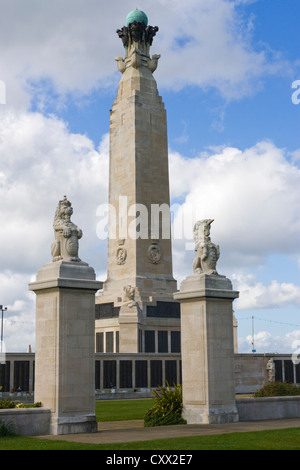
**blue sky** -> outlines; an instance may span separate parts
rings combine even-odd
[[[211,234],[213,242],[220,244],[221,252],[218,270],[229,277],[240,292],[240,298],[235,304],[235,313],[239,323],[239,352],[251,352],[252,317],[254,317],[256,352],[293,352],[300,337],[300,215],[300,143],[299,138],[300,106],[292,103],[292,83],[300,78],[298,0],[288,0],[146,0],[134,5],[129,1],[63,0],[26,0],[0,1],[3,24],[0,34],[0,79],[6,83],[6,103],[0,105],[0,209],[5,228],[0,236],[0,303],[8,306],[4,326],[6,348],[10,351],[25,351],[28,343],[34,345],[34,295],[28,292],[27,285],[41,266],[50,260],[50,246],[52,242],[52,220],[58,200],[66,193],[74,207],[74,222],[83,229],[84,235],[80,246],[82,258],[95,268],[99,279],[106,279],[106,241],[96,237],[97,207],[107,201],[109,111],[115,97],[120,77],[114,58],[124,52],[115,30],[125,24],[127,13],[136,6],[146,12],[150,24],[160,26],[150,53],[161,55],[155,77],[167,110],[171,190],[172,202],[179,202],[182,210],[193,206],[198,218],[214,217]],[[186,240],[173,240],[174,275],[179,282],[192,271],[193,250],[186,250]]]

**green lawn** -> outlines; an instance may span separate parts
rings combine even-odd
[[[96,417],[98,422],[117,421],[130,420],[143,419],[146,413],[153,404],[154,402],[154,397],[149,399],[135,399],[129,400],[125,399],[121,400],[102,400],[96,401]]]
[[[289,429],[265,431],[232,433],[220,435],[178,438],[129,443],[117,444],[88,444],[67,442],[67,441],[40,439],[33,437],[14,436],[6,438],[0,438],[0,450],[116,450],[218,450],[300,450],[300,428],[293,428]],[[152,405],[154,399],[144,400],[132,400],[100,401],[96,402],[96,413],[98,421],[126,420],[137,419],[143,419],[145,413]]]
[[[300,428],[295,428],[291,429],[277,430],[268,431],[246,432],[209,436],[188,437],[118,444],[90,444],[76,443],[35,438],[31,437],[13,437],[0,439],[0,450],[112,450],[116,451],[121,450],[166,450],[170,451],[175,450],[182,450],[186,451],[191,450],[300,450]]]

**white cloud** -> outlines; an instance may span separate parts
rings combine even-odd
[[[164,28],[162,41],[164,54],[167,58],[161,66],[157,73],[161,83],[179,89],[187,84],[196,85],[203,87],[215,87],[225,98],[234,98],[249,94],[250,90],[257,87],[259,79],[269,68],[268,61],[264,52],[256,52],[251,46],[251,39],[248,26],[241,20],[241,16],[237,12],[235,2],[231,2],[216,0],[202,0],[201,2],[194,0],[187,3],[177,2],[173,5],[172,11],[162,12],[163,17],[167,14],[169,23],[174,33],[163,23]]]
[[[34,295],[28,292],[28,284],[39,268],[52,259],[50,251],[54,236],[52,227],[54,215],[58,202],[66,194],[72,203],[74,211],[73,220],[83,231],[83,237],[80,244],[80,257],[94,267],[98,275],[105,272],[106,256],[106,243],[99,240],[96,234],[96,225],[98,221],[96,215],[97,206],[107,201],[108,181],[108,136],[104,135],[97,150],[86,136],[70,133],[65,123],[53,117],[45,117],[38,113],[15,113],[10,110],[2,112],[0,123],[0,212],[2,224],[0,235],[0,267],[0,295],[1,303],[9,308],[5,316],[5,337],[7,350],[26,350],[27,344],[34,344],[34,320],[35,316]]]
[[[0,298],[3,306],[8,308],[4,313],[3,320],[3,326],[4,340],[6,351],[14,352],[26,351],[28,344],[34,345],[35,339],[35,300],[34,295],[28,291],[28,282],[30,282],[30,276],[25,273],[20,273],[6,270],[0,273]]]
[[[124,25],[127,14],[132,8],[130,0],[103,2],[96,0],[73,0],[69,3],[58,0],[45,0],[41,3],[34,0],[11,0],[7,2],[1,1],[2,27],[0,33],[0,70],[7,87],[7,106],[28,107],[32,93],[36,93],[45,106],[49,97],[46,93],[50,85],[58,94],[73,91],[75,99],[99,86],[106,88],[120,79],[113,57],[123,54],[123,46],[115,31]],[[180,88],[188,84],[203,87],[214,87],[227,99],[248,95],[259,86],[264,75],[284,69],[286,74],[290,66],[279,59],[270,59],[264,51],[257,51],[252,44],[248,21],[242,19],[236,7],[240,2],[220,0],[188,0],[184,2],[173,0],[172,5],[164,0],[145,0],[142,7],[148,15],[150,24],[158,25],[160,29],[152,48],[153,53],[160,53],[163,58],[156,73],[161,87]]]
[[[274,252],[299,255],[300,218],[299,214],[300,200],[300,169],[289,162],[286,150],[277,148],[272,142],[265,141],[243,151],[239,149],[224,147],[193,159],[187,159],[177,153],[170,152],[170,181],[172,199],[182,201],[181,210],[178,215],[193,213],[193,221],[189,220],[191,237],[192,235],[192,223],[199,219],[210,218],[215,219],[211,231],[212,240],[221,246],[221,259],[229,266],[244,268],[251,266],[258,266],[264,262],[267,255]]]
[[[294,330],[285,334],[281,335],[274,335],[268,331],[262,330],[255,334],[254,335],[254,347],[257,353],[295,353],[299,351],[300,337],[300,330]],[[248,335],[248,336],[238,339],[238,353],[249,353],[252,351],[253,339],[252,335]]]
[[[45,260],[49,259],[52,240],[52,224],[57,203],[66,194],[73,204],[74,216],[84,232],[90,232],[89,239],[81,244],[91,245],[85,251],[91,250],[96,241],[96,209],[98,204],[106,202],[108,181],[108,145],[106,136],[98,151],[93,144],[86,136],[70,133],[65,123],[53,117],[47,119],[38,113],[14,113],[10,111],[2,114],[0,125],[0,157],[1,171],[0,188],[2,229],[0,235],[0,245],[6,248],[0,252],[0,261],[2,269],[12,269],[20,271],[37,268],[37,259]],[[92,226],[94,232],[86,226]]]
[[[287,151],[277,148],[272,142],[261,142],[246,150],[225,147],[220,149],[214,149],[193,159],[188,159],[175,152],[170,152],[170,173],[171,195],[173,201],[179,201],[178,209],[175,216],[175,223],[182,226],[185,239],[174,239],[173,244],[173,265],[179,287],[183,278],[192,273],[193,251],[192,227],[196,220],[207,218],[214,218],[211,230],[211,240],[220,245],[221,254],[217,268],[220,274],[224,274],[232,280],[234,288],[240,292],[240,296],[235,302],[235,310],[256,309],[277,309],[300,305],[300,287],[299,276],[295,269],[294,276],[288,274],[291,280],[283,282],[276,279],[279,274],[275,272],[261,279],[260,269],[268,264],[268,258],[273,254],[281,254],[286,264],[283,269],[288,273],[289,257],[299,260],[300,221],[299,217],[300,195],[300,171],[290,160]],[[185,250],[188,241],[192,251]],[[249,274],[254,270],[256,274]]]
[[[267,285],[265,285],[261,282],[257,281],[256,277],[253,274],[241,273],[233,275],[232,279],[236,289],[240,292],[240,296],[236,303],[235,308],[239,310],[250,309],[255,309],[276,308],[291,304],[300,306],[300,286],[292,283],[280,283],[274,279]]]

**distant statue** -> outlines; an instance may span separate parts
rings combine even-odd
[[[268,362],[266,367],[268,374],[268,381],[270,382],[274,382],[275,380],[275,364],[273,358],[270,358]]]
[[[195,225],[193,232],[195,244],[196,257],[195,258],[193,264],[194,273],[214,274],[218,274],[216,270],[216,265],[219,258],[220,254],[219,246],[212,243],[210,237],[210,226],[214,219],[206,219],[198,221]]]
[[[134,307],[138,304],[135,301],[135,288],[130,285],[128,285],[123,288],[124,293],[123,302],[123,306],[126,306],[130,308]]]
[[[60,201],[56,210],[53,226],[54,228],[55,240],[52,244],[51,249],[51,253],[53,258],[53,262],[64,259],[64,260],[77,262],[81,261],[78,256],[79,246],[78,240],[82,237],[82,232],[75,224],[71,222],[71,215],[74,213],[70,202],[65,195],[64,199]]]

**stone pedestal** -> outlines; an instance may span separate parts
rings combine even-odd
[[[183,403],[183,416],[189,424],[218,424],[238,421],[238,415],[235,403],[234,363],[233,318],[232,301],[240,295],[232,289],[231,281],[224,276],[213,274],[195,274],[188,277],[182,282],[180,291],[173,295],[181,304],[181,333],[182,355]]]
[[[87,263],[61,260],[47,264],[37,272],[36,282],[30,283],[29,288],[36,293],[36,342],[35,365],[35,401],[41,401],[43,406],[51,410],[51,417],[50,434],[66,434],[92,432],[97,431],[97,425],[95,413],[95,393],[94,374],[95,362],[94,358],[95,348],[95,292],[102,287],[102,283],[95,280],[94,270]]]
[[[139,315],[138,306],[128,307],[130,306],[122,306],[120,310],[119,321],[120,340],[119,347],[119,353],[128,353],[128,351],[133,351],[137,353],[139,352],[139,342],[138,338],[139,326]]]

